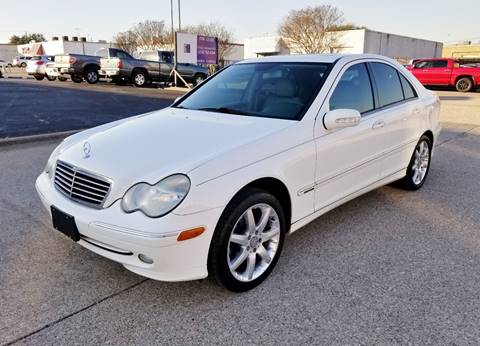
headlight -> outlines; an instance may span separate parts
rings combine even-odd
[[[180,204],[186,196],[190,187],[190,181],[187,176],[180,174],[175,174],[164,179],[154,185],[144,183],[140,183],[132,187],[127,191],[122,200],[122,207],[125,212],[130,213],[139,210],[149,217],[160,217],[170,212]]]
[[[64,141],[59,145],[57,146],[51,154],[47,162],[44,170],[48,175],[50,179],[53,177],[53,172],[55,163],[57,158],[60,154],[63,148]]]

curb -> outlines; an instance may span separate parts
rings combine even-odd
[[[17,137],[7,138],[0,139],[0,147],[20,144],[29,143],[37,141],[44,141],[64,138],[81,131],[84,129],[80,129],[78,130],[73,130],[57,132],[42,134],[26,136],[21,136]]]

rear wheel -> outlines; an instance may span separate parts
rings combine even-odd
[[[54,76],[49,76],[47,73],[46,78],[50,81],[55,81],[56,79],[56,77]]]
[[[20,67],[24,68],[28,65],[24,62],[22,62],[20,65]]]
[[[280,203],[274,196],[263,190],[255,188],[248,188],[235,197],[229,204],[223,213],[215,230],[210,249],[208,263],[209,273],[221,284],[231,291],[240,292],[254,288],[266,279],[276,264],[281,253],[287,226],[284,212]]]
[[[71,77],[72,81],[76,83],[81,83],[83,80],[83,78],[81,74],[72,74]]]
[[[34,78],[37,80],[43,80],[44,79],[44,75],[34,75]]]
[[[135,86],[139,87],[143,87],[147,84],[148,80],[147,74],[143,71],[134,71],[132,75],[132,80]]]
[[[90,67],[86,69],[84,73],[84,79],[90,84],[96,84],[99,80],[99,76],[98,71],[97,69],[93,67]]]
[[[473,88],[473,82],[471,78],[467,77],[461,77],[456,83],[456,90],[460,92],[468,92],[472,90]]]
[[[417,190],[421,188],[426,180],[430,167],[432,144],[429,137],[423,135],[418,142],[416,146],[407,170],[407,173],[405,177],[397,182],[398,186],[408,190]]]
[[[64,82],[68,80],[66,79],[68,78],[59,76],[58,79],[59,81]]]

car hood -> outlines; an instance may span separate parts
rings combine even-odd
[[[294,121],[215,113],[182,109],[169,108],[162,110],[100,126],[77,134],[67,139],[61,152],[59,159],[83,169],[108,178],[113,181],[110,202],[122,196],[126,189],[139,182],[155,183],[169,175],[177,173],[185,173],[222,154],[292,125]],[[84,153],[88,146],[89,153]]]

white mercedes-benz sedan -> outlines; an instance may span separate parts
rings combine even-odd
[[[253,288],[268,276],[278,261],[287,234],[295,231],[333,208],[373,189],[391,183],[409,190],[417,190],[425,183],[439,130],[439,98],[423,87],[410,72],[393,60],[376,55],[291,55],[248,60],[229,66],[213,76],[165,109],[107,124],[68,137],[54,150],[36,184],[37,191],[52,219],[53,227],[89,250],[120,263],[133,272],[156,280],[173,281],[200,279],[210,275],[230,290],[243,291]]]

